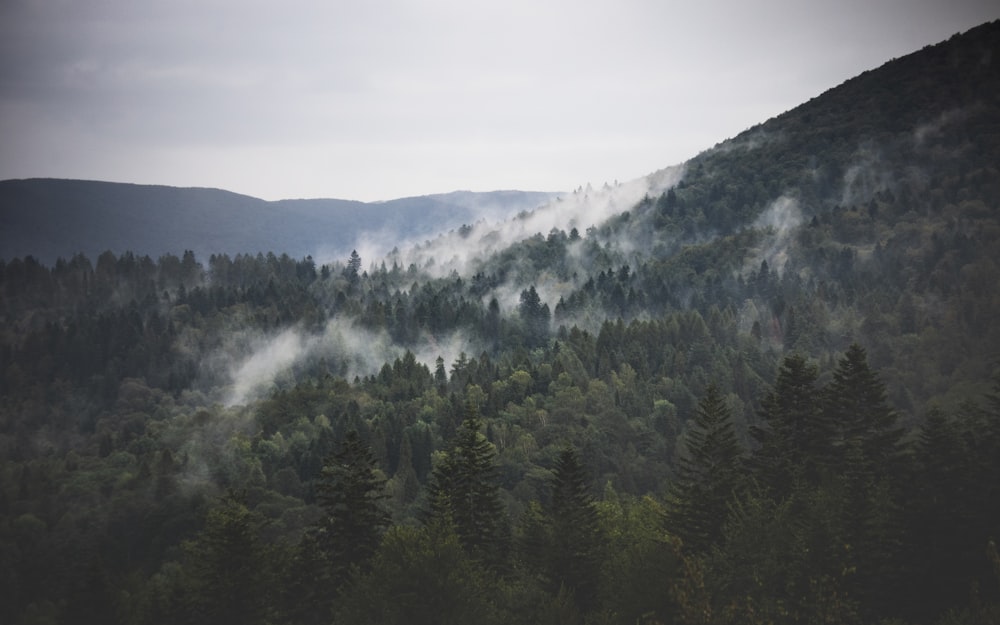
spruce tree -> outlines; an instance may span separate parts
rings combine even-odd
[[[825,466],[829,464],[831,453],[832,428],[824,417],[815,384],[818,376],[817,366],[808,363],[802,355],[792,354],[784,359],[779,369],[773,390],[763,399],[759,413],[763,425],[751,427],[751,434],[761,444],[751,459],[757,478],[779,502],[790,494],[797,483],[817,484]]]
[[[482,423],[474,406],[470,404],[466,406],[466,417],[456,433],[452,448],[434,468],[429,492],[430,510],[430,521],[450,521],[463,546],[471,556],[493,567],[499,567],[505,558],[509,541],[509,526],[500,497],[496,474],[496,449],[481,432]]]
[[[897,458],[902,430],[896,427],[896,414],[888,404],[884,385],[875,373],[869,367],[865,350],[856,343],[849,347],[833,373],[833,380],[824,390],[824,406],[825,420],[832,430],[834,472],[838,474],[844,472],[848,448],[854,441],[859,445],[864,461],[872,471],[882,473],[890,469],[893,459]]]
[[[330,562],[336,583],[344,581],[351,567],[364,564],[377,550],[382,534],[391,521],[379,502],[385,495],[385,478],[377,472],[375,460],[370,448],[362,442],[356,430],[351,430],[346,435],[338,451],[324,463],[317,489],[317,498],[326,515],[321,522],[318,539]]]
[[[585,471],[575,450],[568,447],[561,451],[555,462],[552,485],[552,503],[547,516],[549,521],[549,542],[546,548],[547,572],[555,590],[564,587],[573,594],[577,605],[584,611],[594,606],[600,571],[600,531],[595,504],[588,490]]]
[[[258,536],[259,518],[234,497],[230,496],[209,511],[205,525],[195,540],[184,543],[186,587],[183,594],[186,601],[184,621],[194,623],[243,623],[248,624],[268,622],[270,611],[270,593],[274,582],[266,549]]]
[[[686,435],[685,448],[678,462],[677,477],[671,488],[671,504],[669,509],[668,524],[672,532],[681,538],[687,548],[695,552],[702,552],[721,540],[723,527],[727,517],[729,505],[739,493],[741,485],[741,468],[743,451],[736,437],[730,411],[716,384],[711,384],[699,404],[693,420],[693,425]]]

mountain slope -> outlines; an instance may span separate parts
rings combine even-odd
[[[221,190],[52,179],[0,180],[0,257],[7,259],[30,255],[50,265],[59,257],[67,259],[80,251],[92,259],[107,249],[117,254],[127,251],[154,257],[191,250],[203,261],[212,253],[288,253],[291,257],[345,255],[363,236],[389,241],[388,250],[396,241],[432,235],[476,219],[485,206],[502,216],[533,208],[554,194],[511,191],[484,193],[457,193],[408,198],[376,203],[331,199],[266,201]]]
[[[258,601],[273,622],[413,621],[413,606],[434,606],[429,622],[463,603],[461,622],[705,622],[954,624],[999,622],[995,538],[1000,535],[1000,378],[991,378],[1000,359],[1000,100],[1000,21],[885,64],[682,164],[625,184],[577,191],[514,217],[475,220],[421,244],[357,262],[296,260],[283,255],[148,258],[109,254],[45,266],[28,257],[0,263],[0,567],[2,622],[197,622],[220,612],[212,588],[260,588]],[[334,593],[329,582],[345,568],[323,555],[324,498],[338,488],[337,446],[353,430],[372,449],[360,472],[395,522],[374,556]],[[486,520],[512,526],[510,552],[485,559],[442,519],[427,523],[430,494],[446,508],[456,486],[499,494],[505,508]],[[327,209],[322,201],[279,202],[282,214],[308,224]],[[238,215],[244,200],[206,190],[199,205]],[[462,193],[418,199],[423,211],[470,201]]]

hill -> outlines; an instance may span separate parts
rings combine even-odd
[[[470,219],[421,243],[323,262],[286,254],[77,255],[48,266],[29,256],[0,262],[0,569],[1,621],[212,622],[351,623],[841,623],[974,624],[1000,621],[1000,485],[1000,297],[1000,22],[992,22],[874,69],[680,164],[623,184],[581,188],[518,214]],[[322,203],[292,202],[281,211],[323,212]],[[427,207],[470,200],[460,194],[427,200]]]
[[[433,235],[478,219],[484,211],[499,217],[530,209],[554,197],[552,193],[508,191],[481,193],[459,192],[370,203],[332,199],[266,201],[221,190],[54,179],[0,180],[0,255],[7,259],[30,255],[47,264],[82,253],[93,259],[106,250],[119,255],[127,251],[155,258],[191,250],[205,260],[212,254],[253,254],[279,251],[297,258],[312,256],[317,258],[344,257],[362,241],[388,241],[386,251],[402,241]]]

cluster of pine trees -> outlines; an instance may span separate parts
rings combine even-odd
[[[204,267],[191,252],[154,259],[130,253],[70,258],[46,267],[31,257],[0,260],[0,588],[0,623],[60,623],[783,623],[982,624],[1000,621],[1000,492],[1000,382],[996,377],[1000,229],[997,225],[1000,90],[996,46],[1000,21],[856,79],[689,162],[681,183],[593,227],[569,221],[459,269],[443,258],[419,266],[399,250],[366,268],[359,254],[327,265],[275,255],[213,255]],[[467,244],[492,242],[496,233],[480,223],[448,235]]]

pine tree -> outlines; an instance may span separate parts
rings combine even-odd
[[[831,383],[823,389],[823,412],[832,434],[828,479],[839,481],[845,494],[841,514],[843,523],[841,540],[851,548],[850,560],[855,572],[850,578],[847,590],[858,600],[863,614],[870,618],[885,611],[890,595],[899,589],[900,574],[897,561],[899,551],[902,520],[898,504],[900,500],[900,456],[899,443],[902,431],[896,427],[896,415],[887,403],[884,385],[868,365],[865,350],[853,343],[837,364]]]
[[[950,605],[963,601],[968,591],[969,540],[972,514],[969,509],[968,490],[970,484],[968,449],[954,420],[938,409],[933,407],[927,414],[914,447],[914,474],[909,486],[907,526],[909,583],[914,592],[914,614],[936,615]]]
[[[184,544],[187,588],[184,595],[187,600],[188,622],[201,623],[264,623],[268,621],[269,609],[269,593],[272,583],[266,550],[258,535],[259,520],[246,506],[233,497],[227,497],[217,506],[210,510],[204,528],[195,540]]]
[[[549,523],[549,542],[546,548],[547,572],[555,590],[563,587],[572,592],[578,606],[584,611],[594,606],[600,570],[600,552],[601,540],[597,513],[594,502],[588,490],[585,471],[575,450],[568,447],[561,451],[555,462],[552,485],[552,503],[547,515]]]
[[[499,567],[506,556],[509,540],[509,527],[500,497],[496,474],[496,449],[481,432],[482,424],[475,407],[470,404],[466,406],[466,417],[457,431],[452,448],[434,468],[429,492],[430,510],[430,521],[451,521],[463,546],[471,556],[493,567]]]
[[[753,426],[750,433],[761,444],[750,460],[758,478],[778,501],[790,495],[795,484],[802,482],[812,484],[818,483],[823,468],[828,465],[831,452],[832,429],[824,418],[815,385],[818,374],[817,367],[808,363],[802,355],[793,354],[786,357],[779,369],[774,388],[763,400],[759,414],[764,426]]]
[[[326,553],[333,570],[335,582],[343,582],[351,567],[364,564],[377,550],[382,534],[389,524],[389,517],[379,504],[385,493],[385,478],[377,472],[375,460],[370,448],[362,442],[356,430],[351,430],[346,435],[338,452],[324,464],[317,489],[317,500],[326,513],[319,530],[319,542]]]
[[[344,270],[343,274],[352,285],[356,284],[359,279],[359,274],[362,261],[356,250],[352,250],[350,257]]]
[[[547,304],[543,304],[534,286],[521,292],[518,310],[525,328],[526,342],[528,346],[538,346],[544,344],[548,336],[551,313]]]
[[[721,540],[723,527],[727,517],[729,505],[741,490],[741,468],[743,451],[736,437],[730,412],[717,386],[711,383],[700,402],[685,441],[685,450],[678,461],[677,478],[671,487],[671,504],[668,518],[671,531],[682,539],[686,547],[695,552],[702,552]]]
[[[896,427],[896,415],[887,402],[884,384],[869,367],[865,350],[855,343],[848,348],[833,374],[833,380],[824,390],[824,405],[825,421],[832,427],[834,473],[841,473],[845,468],[848,448],[852,441],[856,441],[863,456],[863,460],[874,471],[881,473],[889,469],[893,459],[897,457],[902,430]]]

